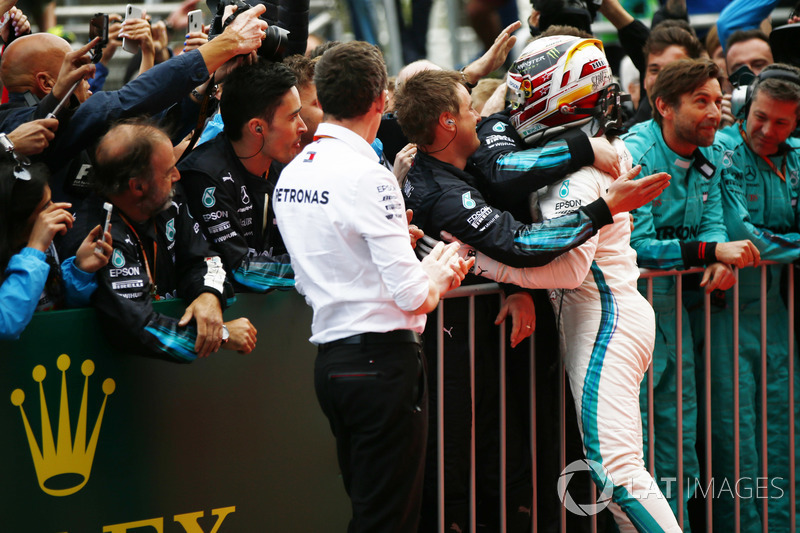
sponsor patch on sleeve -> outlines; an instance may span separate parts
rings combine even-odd
[[[207,272],[204,276],[204,285],[214,289],[221,293],[224,292],[223,287],[226,275],[226,273],[222,265],[221,259],[217,256],[205,258],[207,268]]]

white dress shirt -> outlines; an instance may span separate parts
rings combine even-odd
[[[404,201],[394,175],[379,163],[378,156],[362,137],[349,129],[323,122],[316,131],[317,140],[306,147],[282,172],[273,195],[274,208],[279,228],[295,271],[296,287],[313,309],[311,342],[319,344],[366,332],[384,332],[401,329],[423,332],[426,316],[411,314],[424,303],[429,291],[428,278],[410,246]]]

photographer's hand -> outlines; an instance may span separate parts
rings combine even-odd
[[[58,120],[54,118],[47,118],[23,123],[7,135],[14,145],[15,152],[22,155],[29,156],[41,153],[48,146],[50,141],[54,138],[56,129],[58,128]]]
[[[109,14],[108,42],[103,50],[103,54],[100,62],[107,66],[114,55],[118,47],[122,46],[122,42],[119,36],[121,29],[123,20],[121,15],[114,13]]]
[[[93,77],[96,69],[95,65],[91,62],[91,58],[88,54],[101,40],[97,37],[82,47],[67,53],[64,59],[57,79],[52,91],[53,96],[59,101],[63,99],[70,90],[78,81]]]
[[[268,24],[259,18],[267,9],[263,4],[258,4],[252,8],[238,15],[224,30],[221,34],[198,49],[204,59],[207,69],[212,73],[233,57],[255,51],[260,47]]]
[[[721,107],[721,118],[720,123],[718,129],[722,129],[726,127],[735,123],[737,119],[733,116],[732,109],[731,101],[732,95],[730,94],[724,94],[723,97]]]

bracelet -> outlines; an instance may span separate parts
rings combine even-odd
[[[470,83],[464,71],[466,67],[462,67],[459,71],[461,75],[462,83],[470,90],[475,88],[477,84]]]
[[[196,99],[200,104],[205,97],[205,94],[201,94],[196,88],[191,90],[191,96]],[[210,95],[208,98],[213,99],[216,92],[216,85],[211,86],[207,86],[206,90],[206,94]]]

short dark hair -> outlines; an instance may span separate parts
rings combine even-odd
[[[545,30],[538,34],[533,40],[537,40],[546,37],[563,35],[572,36],[583,39],[591,39],[595,37],[590,33],[581,29],[571,26],[558,24],[548,26]]]
[[[712,61],[706,58],[699,59],[683,59],[672,62],[665,66],[658,74],[652,92],[649,96],[653,105],[653,118],[661,127],[663,119],[655,104],[657,98],[661,98],[664,103],[674,108],[678,107],[683,94],[691,93],[710,79],[719,79],[720,75],[719,67]]]
[[[387,87],[387,70],[380,51],[376,46],[360,41],[352,41],[337,46],[328,50],[323,54],[316,67],[314,79],[317,89],[318,98],[324,113],[338,119],[350,119],[366,114],[374,102]]]
[[[312,49],[308,54],[309,59],[315,59],[322,56],[326,51],[335,47],[343,43],[339,41],[334,40],[325,42]]]
[[[220,111],[225,125],[223,130],[231,141],[241,140],[243,128],[249,120],[258,117],[264,117],[268,124],[272,121],[275,111],[282,101],[283,96],[296,85],[297,79],[291,69],[284,64],[260,59],[254,63],[236,68],[225,81],[220,104]]]
[[[700,58],[705,50],[701,42],[693,35],[683,27],[663,22],[651,30],[643,50],[646,60],[652,54],[662,54],[669,46],[681,46],[686,52],[688,57],[692,59],[696,59]]]
[[[444,112],[450,112],[456,116],[459,111],[459,102],[457,88],[461,81],[460,74],[452,71],[438,70],[424,70],[413,75],[404,82],[396,91],[394,98],[394,112],[402,129],[408,140],[421,146],[427,146],[433,143],[435,128],[440,116]]]
[[[289,67],[297,78],[296,86],[299,88],[313,82],[313,78],[317,59],[311,59],[301,54],[294,54],[284,59],[283,63]]]
[[[739,30],[732,33],[728,38],[725,48],[726,54],[730,47],[738,43],[748,41],[754,39],[759,39],[765,42],[769,45],[769,38],[763,31],[757,28],[746,30]]]
[[[693,37],[697,38],[697,34],[695,30],[691,25],[688,20],[684,19],[677,18],[668,18],[661,21],[654,25],[652,29],[659,27],[663,28],[676,27],[684,30],[691,34]]]
[[[800,69],[790,65],[778,63],[765,67],[760,74],[780,72],[786,73],[787,77],[793,75],[799,80],[796,82],[776,77],[768,77],[755,84],[751,97],[751,101],[755,100],[757,94],[763,91],[769,96],[775,100],[800,104]],[[798,105],[798,112],[800,115],[800,105]]]
[[[103,196],[109,196],[125,193],[130,178],[143,178],[149,181],[152,177],[151,159],[157,144],[170,139],[165,132],[152,123],[142,119],[127,120],[114,126],[103,136],[98,144],[95,155],[93,185],[96,191]]]

